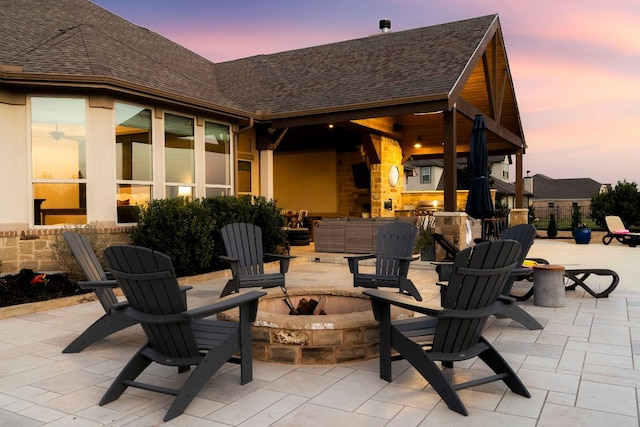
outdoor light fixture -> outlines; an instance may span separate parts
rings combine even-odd
[[[331,130],[334,126],[333,124],[329,124],[328,126]]]
[[[437,200],[433,200],[432,202],[432,206],[435,208],[437,208],[438,204],[438,201]]]

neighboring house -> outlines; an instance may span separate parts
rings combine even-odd
[[[610,189],[610,184],[602,184],[590,178],[554,179],[542,174],[535,174],[537,175],[525,177],[525,190],[533,193],[534,197],[531,203],[536,212],[546,212],[547,209],[552,208],[564,209],[576,206],[583,208],[590,208],[591,204],[591,198],[596,194],[606,192]]]
[[[0,149],[0,207],[0,248],[4,269],[13,270],[40,259],[34,242],[54,236],[64,224],[95,224],[111,233],[126,234],[133,223],[134,206],[147,204],[151,199],[229,195],[274,197],[283,209],[307,209],[312,216],[346,216],[370,204],[372,216],[391,216],[404,199],[403,163],[410,158],[443,158],[445,179],[455,168],[455,154],[468,156],[471,127],[475,114],[484,114],[489,154],[524,154],[526,147],[499,18],[493,15],[399,32],[390,31],[346,41],[216,64],[153,32],[132,23],[86,0],[39,1],[3,0],[0,20],[0,126],[4,134]],[[453,212],[457,195],[452,179],[445,180],[443,202]],[[28,256],[15,256],[15,252],[34,248]],[[356,181],[355,171],[365,172]]]
[[[427,192],[442,191],[444,187],[442,180],[444,172],[443,160],[438,159],[430,159],[426,160],[410,160],[406,162],[404,167],[406,180],[405,188],[407,192]],[[495,190],[496,197],[499,198],[498,202],[510,209],[516,207],[516,196],[515,185],[509,182],[509,162],[507,156],[489,156],[491,188]],[[431,206],[431,199],[439,199],[442,197],[433,193],[425,193],[425,205]],[[528,206],[532,195],[529,191],[523,190],[523,206]],[[464,168],[467,164],[468,158],[458,158],[458,168]]]

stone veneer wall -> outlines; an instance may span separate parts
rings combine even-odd
[[[53,253],[52,244],[62,239],[62,232],[68,229],[53,229],[34,229],[15,231],[0,231],[0,260],[2,264],[0,268],[1,273],[13,273],[25,268],[37,271],[62,271],[61,267],[55,264],[52,257]],[[97,228],[96,230],[109,245],[130,243],[129,233],[132,227],[114,227],[112,228]]]
[[[337,217],[361,216],[363,203],[371,203],[371,189],[356,189],[351,165],[364,162],[363,155],[358,151],[351,152],[340,152],[337,156],[337,163],[336,167],[337,173],[337,186],[338,208]]]

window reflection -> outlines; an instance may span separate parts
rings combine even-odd
[[[167,182],[189,184],[194,183],[195,168],[194,151],[194,126],[193,119],[166,113],[165,118],[165,178]]]
[[[129,223],[136,222],[138,206],[146,205],[151,199],[153,175],[152,124],[152,117],[151,110],[143,107],[119,103],[115,103],[116,167],[117,187],[117,223]]]
[[[86,206],[86,103],[84,99],[64,98],[31,97],[31,156],[34,221],[34,225],[48,225],[62,223],[87,223]]]

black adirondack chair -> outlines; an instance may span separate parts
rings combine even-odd
[[[363,293],[370,297],[374,314],[379,323],[380,337],[380,377],[388,381],[392,381],[392,348],[400,354],[394,359],[404,358],[428,381],[450,409],[464,415],[469,415],[456,391],[495,381],[502,380],[514,393],[530,398],[529,392],[513,370],[497,351],[481,334],[487,318],[503,309],[506,303],[501,300],[500,294],[512,270],[517,264],[520,247],[516,241],[499,240],[482,243],[462,251],[456,255],[447,293],[442,309],[431,308],[424,303],[415,302],[405,296],[380,290],[368,290]],[[436,362],[440,361],[444,367],[453,367],[454,362],[470,359],[478,356],[495,374],[489,376],[455,384],[449,381]],[[426,315],[402,320],[390,320],[390,305],[402,307]]]
[[[116,280],[104,271],[88,239],[83,234],[72,231],[65,231],[62,236],[87,280],[78,284],[82,289],[93,289],[105,312],[103,316],[98,319],[64,349],[62,353],[78,353],[91,345],[116,332],[138,323],[139,322],[125,315],[124,310],[128,305],[128,301],[119,301],[113,289],[119,287]],[[186,302],[186,292],[192,286],[182,286],[183,297]]]
[[[505,284],[501,295],[510,295],[515,280],[530,277],[530,269],[521,267],[535,239],[537,231],[533,225],[527,224],[520,224],[504,229],[501,234],[500,239],[508,240],[508,239],[517,241],[521,246],[521,251],[516,267]],[[543,329],[543,325],[539,323],[536,319],[519,306],[515,304],[509,304],[496,317],[507,317],[516,321],[531,330],[536,330]]]
[[[377,253],[345,257],[348,261],[350,271],[353,275],[354,287],[365,287],[369,288],[388,287],[398,288],[401,293],[407,293],[413,296],[416,300],[421,301],[422,297],[411,280],[407,278],[410,262],[419,258],[412,255],[417,233],[417,227],[409,223],[400,221],[394,221],[379,228],[377,232]],[[376,270],[374,274],[360,273],[359,268],[359,262],[364,260],[376,258]]]
[[[252,224],[244,223],[230,223],[221,228],[221,232],[227,255],[219,258],[230,263],[232,277],[222,291],[221,296],[225,296],[235,292],[239,292],[240,288],[260,287],[264,288],[279,287],[285,287],[285,275],[288,271],[290,260],[296,256],[263,253],[262,229]],[[265,257],[279,261],[280,272],[265,274],[264,269]]]
[[[519,224],[503,230],[499,238],[503,240],[515,240],[520,244],[521,250],[517,266],[515,267],[505,285],[501,294],[509,297],[515,280],[527,279],[531,277],[531,268],[521,267],[535,239],[537,230],[534,226],[527,224]],[[511,318],[531,330],[536,330],[543,329],[543,325],[539,323],[536,319],[519,306],[515,304],[509,304],[496,316],[502,318]],[[436,269],[440,280],[448,280],[452,267],[452,263],[438,263]],[[447,289],[446,284],[443,284],[441,291],[443,300]],[[540,262],[546,261],[541,259],[535,259]],[[483,242],[479,239],[478,243]]]
[[[129,302],[129,306],[123,310],[130,317],[141,324],[148,341],[132,358],[117,377],[99,403],[103,405],[118,399],[128,387],[133,387],[176,396],[163,420],[168,421],[183,413],[192,400],[219,368],[228,361],[239,363],[241,367],[241,384],[250,383],[252,376],[251,322],[255,321],[258,299],[267,293],[259,291],[252,291],[221,299],[211,305],[187,311],[171,260],[167,255],[142,247],[123,245],[106,248],[104,257]],[[143,383],[136,378],[153,362],[168,366],[178,366],[183,373],[191,366],[196,366],[179,390],[171,389],[160,384]],[[204,318],[239,306],[240,322],[218,321]],[[240,357],[233,356],[239,352]]]

